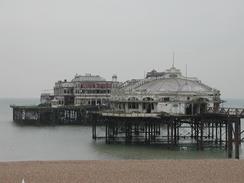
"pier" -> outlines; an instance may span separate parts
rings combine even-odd
[[[13,110],[13,121],[14,121],[19,124],[28,125],[87,125],[91,124],[92,119],[90,115],[87,115],[91,112],[97,111],[99,107],[89,106],[68,106],[52,107],[46,106],[48,107],[42,106],[20,106],[10,105]]]
[[[221,148],[226,150],[228,158],[233,158],[233,151],[234,153],[234,158],[239,159],[239,150],[242,138],[241,137],[242,132],[241,129],[241,118],[244,118],[244,109],[228,108],[222,108],[218,111],[215,111],[209,107],[208,112],[203,114],[189,115],[172,115],[140,114],[135,113],[131,114],[107,112],[104,112],[97,114],[93,121],[92,130],[92,136],[94,140],[104,139],[107,144],[115,143],[138,144],[157,144],[172,149],[179,147],[194,147],[198,150],[203,150],[206,148]],[[100,127],[99,134],[97,132]]]
[[[239,151],[241,143],[244,139],[242,136],[244,133],[241,129],[241,119],[244,118],[244,109],[232,108],[220,108],[217,111],[209,107],[205,113],[192,115],[169,115],[162,113],[117,113],[100,107],[90,106],[61,106],[56,108],[52,107],[30,106],[10,106],[13,110],[13,120],[19,124],[36,125],[88,125],[92,126],[92,138],[95,140],[103,140],[108,144],[116,143],[135,144],[143,144],[160,145],[167,148],[173,149],[179,147],[187,148],[190,147],[194,147],[198,150],[203,150],[206,148],[220,148],[226,150],[228,158],[240,158]]]

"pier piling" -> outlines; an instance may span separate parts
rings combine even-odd
[[[221,148],[227,150],[228,158],[232,158],[233,154],[233,142],[235,145],[235,158],[239,160],[240,136],[240,118],[234,118],[223,116],[210,116],[206,115],[196,116],[178,116],[156,117],[135,117],[109,116],[104,116],[100,115],[97,119],[100,124],[104,124],[106,127],[105,134],[96,139],[101,139],[105,138],[106,143],[123,143],[131,144],[135,143],[154,144],[162,145],[163,147],[167,147],[171,149],[177,148],[183,146],[187,146],[196,147],[197,150],[204,150],[204,148]],[[93,136],[96,136],[96,125],[94,125],[92,130]],[[119,129],[120,133],[113,133]]]

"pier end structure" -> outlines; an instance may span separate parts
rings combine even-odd
[[[81,125],[89,125],[91,124],[91,120],[93,119],[91,114],[99,110],[99,107],[91,106],[62,106],[56,107],[46,106],[18,106],[12,105],[11,107],[13,111],[13,121],[19,124],[28,125],[76,125],[74,124]]]
[[[199,114],[207,112],[207,108],[211,108],[217,111],[220,107],[220,104],[224,102],[220,99],[220,91],[203,83],[198,79],[194,77],[187,77],[182,75],[181,71],[173,66],[169,69],[164,72],[158,72],[154,70],[148,73],[145,79],[133,79],[125,82],[118,87],[114,88],[112,91],[110,99],[111,108],[115,111],[123,113],[165,113],[171,115],[192,115]]]

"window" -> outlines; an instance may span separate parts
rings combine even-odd
[[[146,104],[144,102],[143,104],[143,110],[147,109],[146,108]]]
[[[128,103],[128,108],[131,109],[138,109],[139,107],[138,103]]]
[[[134,97],[130,97],[129,99],[128,97],[128,101],[138,101],[138,98]]]
[[[154,101],[154,99],[149,97],[145,97],[147,98],[143,98],[143,101]]]
[[[169,102],[170,100],[170,98],[168,97],[164,97],[163,100],[163,102]]]

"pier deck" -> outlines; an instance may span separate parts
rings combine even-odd
[[[98,114],[93,122],[92,135],[93,133],[93,140],[104,139],[107,144],[116,143],[124,143],[131,144],[135,143],[152,144],[156,144],[170,148],[174,148],[182,146],[186,147],[191,146],[196,147],[197,150],[202,150],[205,148],[220,148],[225,149],[228,153],[228,158],[233,158],[233,150],[235,150],[234,158],[239,159],[239,150],[241,142],[241,118],[244,118],[243,109],[228,109],[217,111],[213,111],[209,110],[207,113],[194,115],[173,115],[147,114],[132,113],[132,114],[105,112]],[[97,128],[101,128],[103,126],[105,130],[97,130]]]

